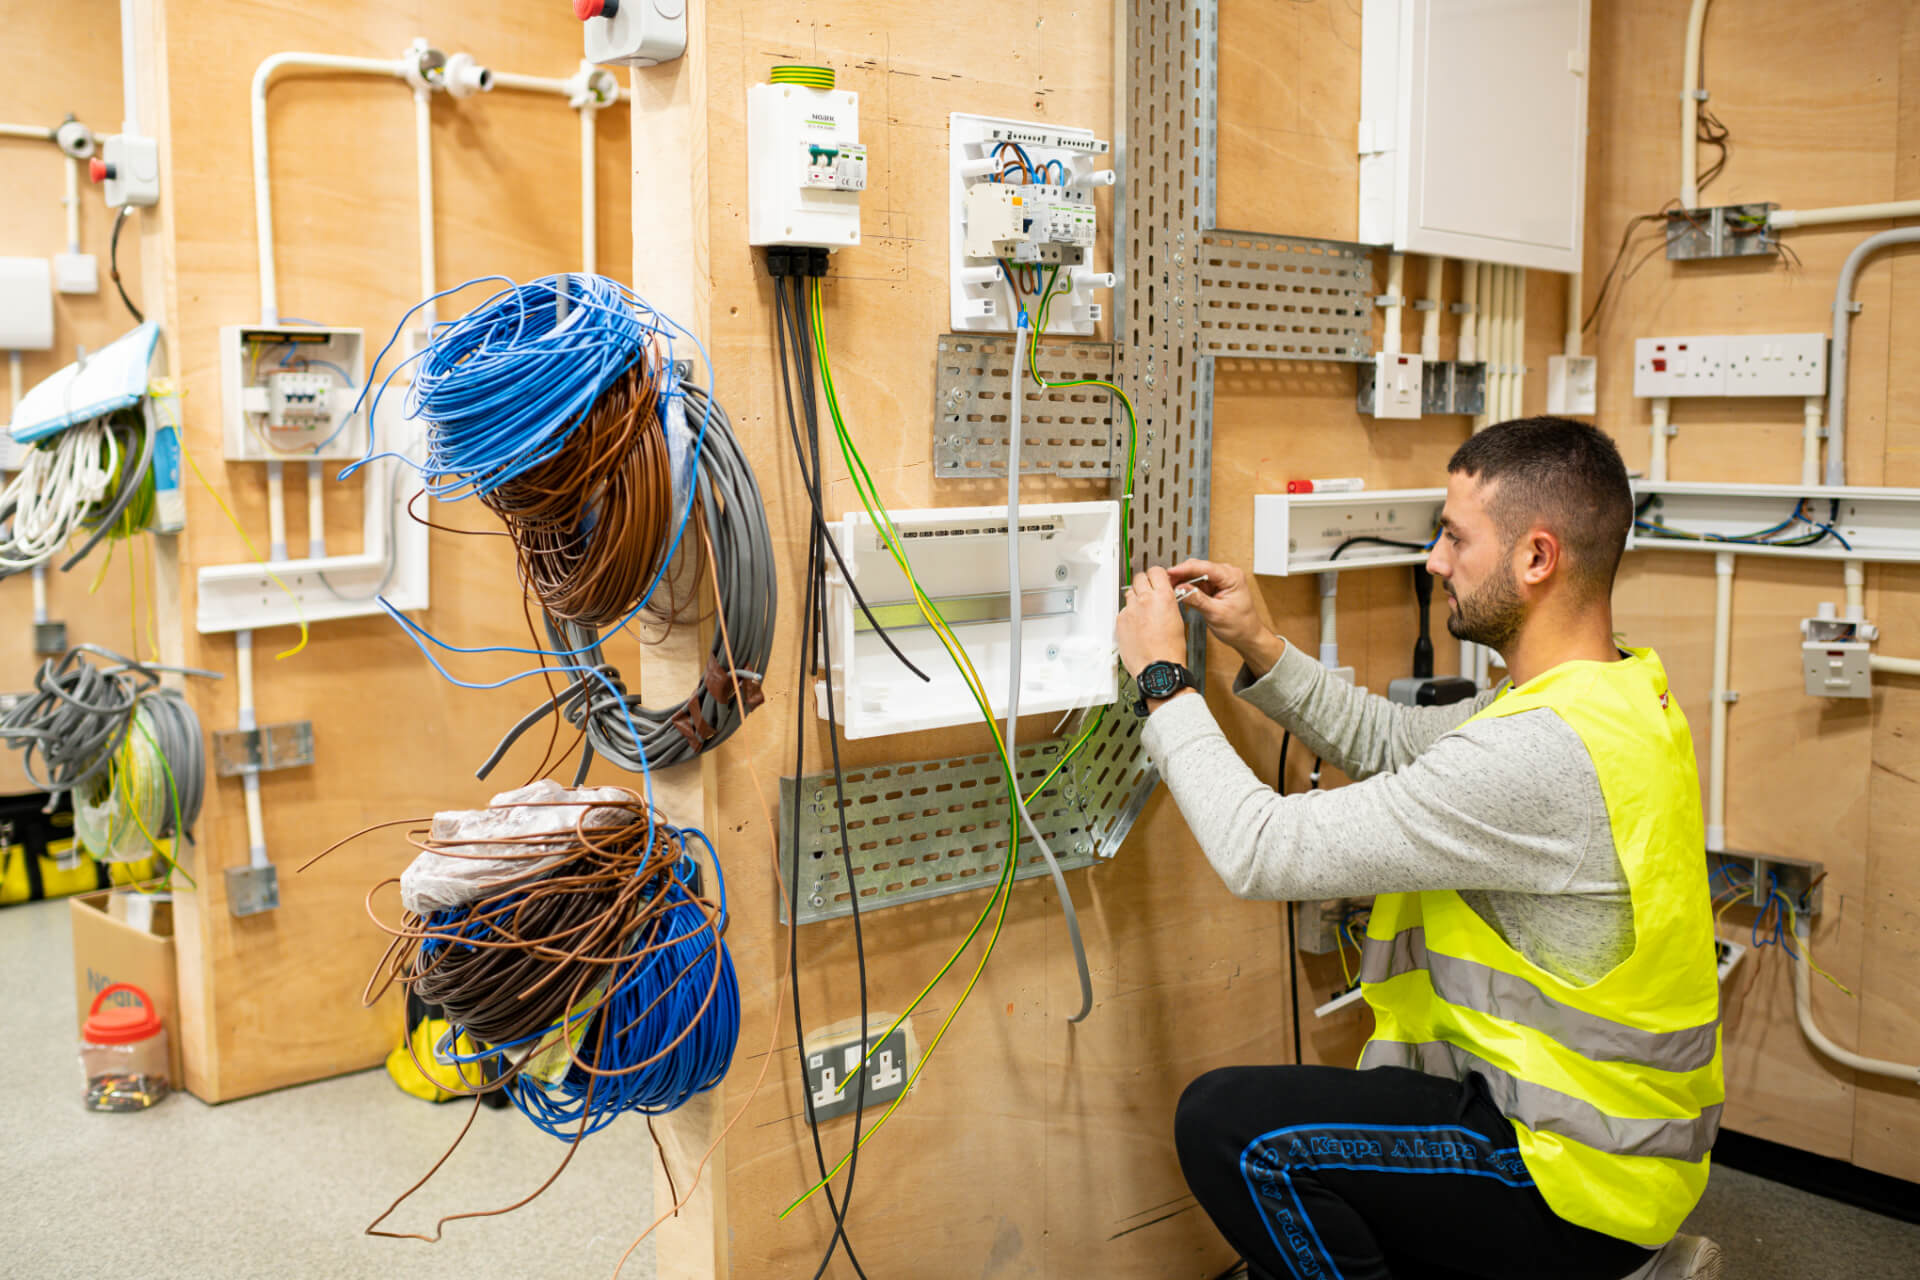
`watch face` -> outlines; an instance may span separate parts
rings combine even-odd
[[[1162,699],[1177,691],[1181,684],[1178,666],[1165,662],[1158,662],[1150,665],[1141,672],[1138,684],[1143,695],[1149,698]]]

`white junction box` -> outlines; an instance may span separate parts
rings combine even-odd
[[[1832,602],[1822,602],[1817,617],[1803,619],[1801,623],[1803,668],[1806,693],[1811,696],[1826,697],[1865,698],[1871,695],[1871,644],[1877,637],[1877,627],[1865,620],[1856,606],[1846,618],[1839,617]]]
[[[1447,493],[1444,489],[1254,495],[1254,571],[1258,576],[1315,573],[1390,565],[1424,564]]]
[[[53,257],[53,272],[56,287],[60,293],[90,295],[99,292],[98,264],[94,255],[81,253],[59,253]]]
[[[1020,516],[1021,714],[1059,713],[1113,702],[1118,692],[1113,633],[1119,597],[1119,504],[1113,501],[1022,505]],[[834,711],[845,737],[855,739],[972,723],[980,719],[977,704],[914,600],[913,593],[870,517],[855,511],[830,530],[873,616],[898,648],[931,678],[925,682],[899,662],[837,574],[828,576],[825,625],[831,638]],[[1005,714],[1010,667],[1006,508],[966,507],[891,512],[919,587],[938,607],[983,681],[995,717]],[[823,681],[815,686],[821,715],[828,710]]]
[[[585,58],[600,65],[648,67],[683,56],[687,41],[686,0],[585,0],[574,7],[583,24]]]
[[[352,413],[365,378],[363,330],[301,325],[255,326],[232,325],[221,328],[223,451],[228,460],[259,461],[360,458],[366,453],[365,415]]]
[[[1012,331],[1020,307],[1037,319],[1040,299],[1033,290],[1057,270],[1046,333],[1091,335],[1103,311],[1092,295],[1115,284],[1113,274],[1096,270],[1092,258],[1099,231],[1099,216],[1092,194],[1097,187],[1114,183],[1114,172],[1104,161],[1111,147],[1089,130],[954,112],[950,118],[949,186],[950,202],[950,324],[954,331]],[[1011,282],[1002,262],[1013,267]]]
[[[805,85],[762,83],[748,88],[748,151],[749,243],[754,246],[785,245],[836,249],[860,244],[859,194],[867,186],[867,152],[859,142],[858,96],[850,91],[811,88]]]
[[[1549,357],[1547,411],[1553,414],[1591,415],[1597,413],[1597,357],[1557,355]]]
[[[1715,335],[1645,338],[1636,340],[1634,394],[1639,397],[1823,396],[1827,389],[1827,335],[1819,333],[1793,334]]]
[[[1424,361],[1419,353],[1380,353],[1375,356],[1375,384],[1373,416],[1378,419],[1419,419],[1423,411]]]
[[[54,331],[52,298],[53,288],[51,268],[45,258],[0,258],[0,350],[47,350],[53,347]]]

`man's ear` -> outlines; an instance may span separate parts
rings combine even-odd
[[[1514,555],[1514,570],[1517,581],[1528,586],[1539,586],[1563,566],[1563,548],[1556,534],[1543,527],[1536,526],[1525,534],[1516,544]]]

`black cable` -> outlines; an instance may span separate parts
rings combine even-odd
[[[822,603],[824,524],[820,519],[819,473],[808,468],[808,453],[802,446],[793,396],[794,373],[788,358],[789,335],[798,347],[794,363],[801,365],[802,403],[809,421],[817,433],[817,411],[811,398],[812,385],[806,374],[805,346],[799,342],[804,331],[791,307],[799,307],[797,294],[790,308],[784,277],[775,277],[777,344],[783,393],[796,460],[815,515],[808,551],[800,642],[799,678],[803,683],[817,656],[816,613]],[[797,1052],[801,1070],[803,1105],[821,1178],[829,1176],[810,1087],[806,1087],[807,1071],[798,958],[798,923],[789,929],[789,970]],[[789,910],[797,916],[799,903],[800,778],[804,776],[804,754],[808,725],[806,699],[795,697],[795,783],[789,827],[795,834],[789,880]],[[843,807],[837,811],[845,875],[852,904],[862,998],[862,1041],[864,1047],[867,986],[858,902],[858,887],[854,884]],[[855,1272],[865,1278],[844,1226],[851,1199],[844,1204],[829,1185],[823,1188],[836,1227],[815,1276],[823,1275],[836,1249],[843,1246]],[[865,1070],[855,1097],[856,1142],[850,1158],[846,1191],[850,1193],[857,1160],[857,1134],[865,1103]],[[836,799],[845,804],[838,787],[842,779],[836,766]]]
[[[118,268],[117,254],[121,231],[124,223],[133,206],[122,205],[115,220],[110,240],[110,277],[122,301],[137,323],[144,323],[144,317],[139,308],[135,306],[125,291]]]
[[[1428,550],[1429,544],[1364,535],[1347,538],[1337,545],[1328,558],[1329,562],[1337,558],[1345,551],[1354,545],[1377,545],[1412,550]]]
[[[1432,594],[1432,577],[1423,564],[1413,566],[1414,588],[1417,606],[1418,634],[1414,646],[1411,675],[1416,679],[1431,679],[1434,673],[1434,654],[1430,631],[1430,613]]]

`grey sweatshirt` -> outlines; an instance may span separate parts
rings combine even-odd
[[[1449,707],[1409,708],[1356,689],[1289,645],[1279,662],[1257,682],[1243,668],[1235,692],[1293,733],[1301,746],[1356,779],[1349,787],[1281,798],[1238,757],[1201,696],[1176,697],[1150,715],[1142,740],[1212,865],[1230,890],[1242,897],[1295,901],[1452,888],[1519,953],[1564,981],[1592,983],[1632,953],[1631,901],[1594,766],[1575,730],[1549,709],[1463,724],[1495,698],[1493,691]]]

